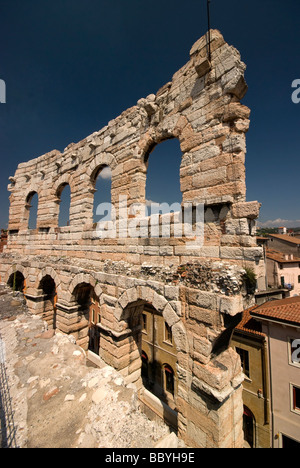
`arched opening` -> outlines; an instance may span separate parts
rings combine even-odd
[[[81,346],[85,349],[99,355],[100,341],[100,330],[99,325],[101,321],[100,306],[99,298],[95,293],[94,289],[90,284],[82,283],[75,288],[74,295],[76,301],[78,305],[78,315],[79,323],[77,327],[78,337]]]
[[[139,301],[129,305],[124,310],[124,320],[128,326],[128,333],[122,344],[122,348],[129,350],[122,361],[127,365],[128,380],[136,385],[140,390],[140,398],[145,406],[153,408],[169,424],[177,430],[177,408],[176,404],[177,394],[177,376],[175,371],[177,362],[177,350],[173,338],[169,335],[166,340],[166,323],[163,315],[159,312],[149,303],[143,301]]]
[[[20,271],[15,271],[17,272],[12,273],[9,278],[7,283],[10,288],[15,292],[22,292],[24,295],[26,287],[26,282],[24,276]]]
[[[28,229],[32,229],[32,230],[37,228],[37,224],[38,206],[38,196],[37,192],[31,192],[27,197],[26,201],[26,205],[28,224]]]
[[[144,385],[148,390],[174,409],[176,405],[174,400],[175,394],[175,375],[173,370],[176,366],[177,360],[177,352],[172,335],[171,329],[165,321],[162,315],[150,304],[144,304],[142,312],[142,333],[141,342],[142,352],[149,356],[148,365],[148,382]],[[172,385],[171,384],[170,375],[166,373],[172,369]]]
[[[176,211],[178,211],[182,201],[182,195],[180,187],[180,168],[182,157],[179,140],[175,139],[169,139],[155,146],[150,152],[146,154],[145,161],[147,168],[146,191],[146,206],[148,215],[155,214],[158,212],[162,214],[169,213],[175,209],[168,208],[174,206]]]
[[[70,217],[71,195],[71,190],[69,184],[65,183],[58,188],[57,193],[57,197],[59,205],[59,209],[58,226],[60,227],[69,226],[70,224]]]
[[[250,409],[245,406],[244,405],[243,422],[243,426],[245,445],[247,445],[251,448],[255,448],[256,444],[255,443],[255,429],[256,425],[255,422],[255,418],[253,414]]]
[[[175,385],[175,376],[174,371],[170,365],[166,364],[163,366],[164,376],[164,389],[166,393],[166,394],[170,394],[173,398],[174,397]]]
[[[56,329],[56,310],[57,298],[56,285],[52,277],[47,274],[41,281],[38,289],[42,290],[44,295],[43,308],[43,312],[42,312],[44,320],[48,323],[49,327]]]
[[[93,213],[93,222],[96,223],[103,222],[111,220],[111,202],[112,204],[111,195],[111,181],[112,175],[110,167],[106,165],[102,165],[96,169],[92,175],[92,181],[94,194]]]

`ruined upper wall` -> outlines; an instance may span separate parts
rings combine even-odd
[[[158,92],[138,101],[136,106],[128,109],[102,129],[76,144],[72,143],[61,153],[56,150],[25,163],[20,164],[8,188],[11,192],[10,200],[9,235],[6,253],[77,258],[91,261],[120,260],[138,265],[147,262],[158,265],[178,265],[191,257],[227,260],[244,266],[246,261],[258,261],[262,250],[256,246],[255,220],[259,214],[259,203],[246,201],[245,166],[245,134],[248,130],[250,110],[239,102],[248,89],[244,78],[245,67],[237,50],[225,42],[220,32],[213,30],[211,34],[211,63],[207,57],[207,41],[205,35],[192,46],[188,63],[175,73],[171,81],[161,88]],[[103,166],[109,166],[112,172],[111,197],[117,212],[117,219],[122,219],[118,211],[120,196],[127,197],[128,217],[132,216],[129,211],[132,204],[145,203],[145,190],[149,155],[156,145],[172,137],[179,140],[182,153],[180,172],[180,181],[183,203],[205,204],[205,219],[203,248],[186,249],[186,237],[167,239],[157,238],[125,238],[124,234],[114,239],[99,239],[93,221],[93,209],[96,177]],[[70,226],[58,229],[61,190],[67,184],[71,185]],[[28,230],[30,195],[37,191],[39,198],[36,230]]]
[[[171,81],[161,88],[158,92],[138,101],[137,105],[127,110],[105,127],[77,144],[70,144],[63,152],[53,151],[29,162],[20,164],[7,190],[11,191],[9,230],[20,230],[28,228],[28,208],[25,201],[31,192],[37,192],[39,196],[38,227],[57,227],[59,206],[57,192],[62,184],[68,183],[71,187],[72,199],[70,218],[71,224],[91,225],[93,206],[93,176],[102,165],[109,165],[112,171],[112,203],[116,202],[120,194],[128,196],[129,202],[145,201],[145,187],[148,155],[155,145],[167,139],[178,138],[182,152],[180,179],[183,202],[189,201],[206,203],[245,202],[245,135],[249,126],[249,109],[239,103],[247,89],[244,77],[245,67],[237,50],[226,43],[218,31],[212,30],[211,35],[211,64],[207,58],[207,41],[205,36],[198,40],[191,49],[189,62],[174,75]]]

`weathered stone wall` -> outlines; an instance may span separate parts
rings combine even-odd
[[[189,62],[173,76],[172,80],[156,93],[138,101],[137,105],[127,110],[101,130],[78,143],[69,145],[64,152],[54,151],[19,166],[9,186],[11,192],[8,245],[1,257],[1,279],[6,282],[15,270],[21,272],[25,278],[27,303],[34,313],[49,315],[49,303],[41,287],[41,280],[48,275],[54,280],[57,292],[56,325],[63,332],[74,335],[78,343],[86,348],[88,341],[88,318],[80,309],[75,296],[76,286],[90,284],[99,298],[101,311],[100,356],[123,374],[127,381],[141,386],[140,353],[138,331],[131,328],[130,313],[141,314],[144,303],[151,303],[171,327],[177,350],[177,393],[175,397],[179,434],[187,443],[197,447],[240,447],[243,441],[241,384],[243,379],[239,358],[228,345],[232,331],[242,310],[250,305],[252,300],[245,287],[245,267],[254,267],[263,253],[255,238],[255,219],[259,216],[258,202],[246,202],[245,167],[245,135],[249,126],[249,109],[239,103],[247,89],[244,77],[245,67],[237,50],[226,44],[219,31],[211,31],[212,61],[207,60],[207,37],[200,38],[191,49]],[[205,207],[204,244],[187,248],[188,240],[184,237],[119,237],[99,240],[93,224],[93,204],[96,175],[103,166],[109,166],[112,173],[112,202],[118,204],[120,195],[127,195],[129,207],[136,202],[145,203],[145,187],[149,154],[158,143],[171,138],[179,139],[182,155],[180,179],[183,202],[203,203]],[[71,190],[70,227],[58,228],[60,188],[69,183]],[[39,195],[37,230],[28,230],[29,204],[33,191]],[[120,221],[120,233],[125,228]]]

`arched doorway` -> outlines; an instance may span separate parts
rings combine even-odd
[[[82,347],[87,350],[99,355],[100,339],[100,331],[99,324],[101,321],[99,297],[96,294],[94,288],[89,284],[84,283],[77,285],[74,291],[74,296],[78,306],[78,337]]]
[[[255,422],[255,418],[251,410],[245,406],[244,407],[243,420],[243,424],[244,438],[246,445],[247,445],[251,448],[255,448],[256,444],[255,443],[255,429],[256,425]]]
[[[56,286],[55,282],[51,276],[47,275],[40,281],[39,289],[43,291],[44,296],[43,309],[43,317],[51,328],[56,329],[56,313],[57,295]]]
[[[7,282],[8,286],[15,292],[22,292],[24,295],[26,287],[26,282],[24,276],[20,271],[15,271],[17,272],[12,273],[9,278]]]
[[[174,398],[175,386],[175,376],[173,368],[168,364],[163,365],[163,383],[164,391],[166,395],[170,394],[169,395]]]

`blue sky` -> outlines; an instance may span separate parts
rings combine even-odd
[[[153,93],[172,78],[173,74],[189,60],[189,51],[194,42],[207,31],[206,0],[153,0],[149,2],[138,0],[52,0],[0,0],[0,78],[6,82],[6,104],[0,104],[0,153],[1,161],[0,184],[0,227],[6,228],[8,219],[9,195],[7,191],[8,177],[14,173],[19,162],[27,161],[53,149],[63,150],[69,143],[78,141],[104,126],[124,110],[136,104],[139,99]],[[300,170],[299,143],[300,105],[292,102],[292,82],[300,77],[300,19],[297,0],[211,0],[211,26],[221,31],[226,41],[238,48],[247,67],[246,78],[250,90],[242,102],[251,108],[251,124],[247,139],[246,175],[248,200],[259,200],[262,204],[260,222],[272,224],[300,224],[298,187]],[[170,189],[165,164],[170,154],[156,156],[154,152],[148,168],[163,181],[153,185],[150,198],[160,202],[165,193],[155,193],[160,188]]]

